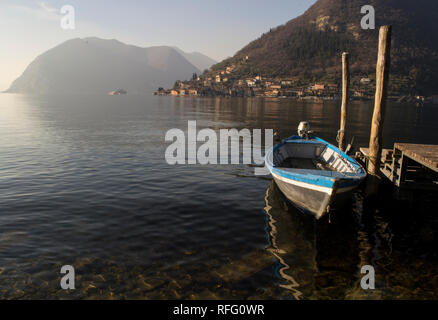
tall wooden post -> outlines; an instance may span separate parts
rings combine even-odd
[[[349,55],[346,51],[342,55],[342,99],[341,114],[340,129],[338,133],[338,138],[339,148],[341,151],[345,151],[345,133],[347,113],[348,96],[349,84],[349,63],[348,59]]]
[[[382,136],[384,119],[386,106],[387,90],[388,82],[389,78],[390,64],[391,31],[392,26],[383,26],[380,29],[379,40],[378,58],[376,72],[376,86],[375,103],[372,121],[371,133],[369,147],[369,153],[368,170],[369,174],[376,176],[380,170],[380,162],[382,147]]]

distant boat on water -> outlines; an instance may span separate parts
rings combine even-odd
[[[117,89],[108,93],[110,94],[108,95],[126,95],[127,93],[127,91],[123,89]]]

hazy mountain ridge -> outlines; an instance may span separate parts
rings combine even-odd
[[[350,52],[351,73],[357,76],[374,76],[377,56],[378,36],[379,26],[389,24],[393,26],[392,60],[391,62],[392,88],[409,93],[432,93],[438,91],[438,38],[436,32],[438,28],[438,5],[437,1],[419,0],[370,0],[365,3],[360,0],[319,0],[302,15],[266,33],[237,52],[235,56],[212,67],[213,74],[227,66],[235,65],[234,77],[239,78],[259,75],[271,77],[296,77],[309,82],[325,81],[334,82],[339,80],[341,71],[340,56],[343,51]],[[363,14],[359,11],[364,4],[374,5],[376,16],[376,30],[363,30],[360,25]],[[248,55],[248,59],[245,63],[241,63]]]
[[[26,69],[21,76],[14,81],[7,92],[44,94],[51,93],[106,93],[117,88],[124,88],[130,93],[137,93],[150,92],[160,86],[167,87],[173,85],[175,79],[189,79],[193,73],[201,73],[199,69],[192,64],[175,49],[167,46],[144,48],[125,44],[117,40],[107,40],[96,38],[87,38],[81,39],[77,38],[65,42],[47,51],[36,58]]]
[[[203,54],[198,52],[194,52],[188,53],[176,47],[172,47],[176,50],[182,55],[191,63],[199,69],[199,70],[203,71],[210,68],[213,65],[217,63],[218,62],[214,60],[207,56]]]

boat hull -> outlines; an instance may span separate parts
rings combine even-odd
[[[347,204],[349,199],[351,199],[351,194],[355,188],[351,187],[343,189],[333,190],[331,193],[326,190],[320,190],[314,186],[305,186],[301,184],[292,183],[289,181],[285,181],[279,176],[273,174],[273,177],[276,184],[285,197],[294,205],[306,213],[314,215],[316,219],[319,219],[329,212],[329,209],[340,208]]]
[[[306,139],[298,136],[294,136],[282,141],[266,154],[265,163],[275,182],[285,197],[297,207],[304,211],[312,214],[318,219],[322,217],[332,209],[341,207],[351,199],[352,192],[356,189],[366,176],[366,172],[357,161],[327,142],[317,137]]]

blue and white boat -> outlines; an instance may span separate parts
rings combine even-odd
[[[339,207],[350,198],[353,190],[357,188],[366,175],[366,171],[357,161],[326,141],[312,135],[309,124],[301,121],[298,131],[298,135],[285,139],[266,154],[265,163],[280,190],[293,204],[304,211],[312,214],[318,219],[329,212],[331,208]]]

